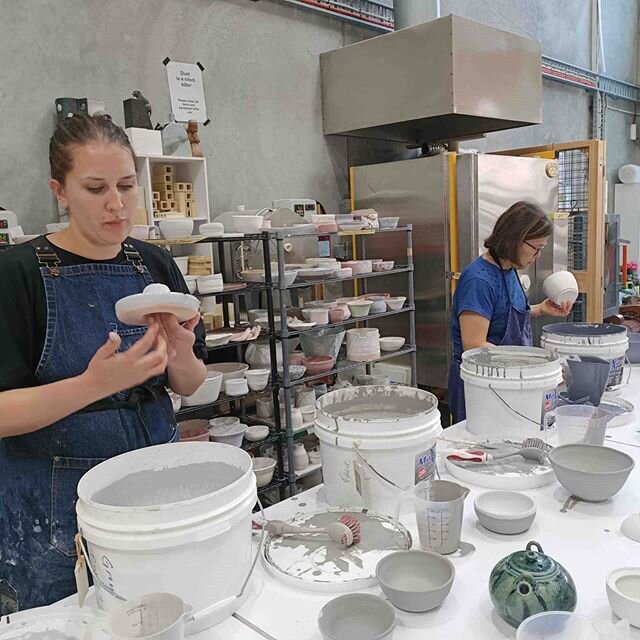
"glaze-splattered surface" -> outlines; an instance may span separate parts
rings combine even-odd
[[[286,521],[297,526],[322,527],[332,522],[337,522],[340,516],[346,513],[358,519],[361,525],[361,542],[347,549],[333,543],[327,536],[291,535],[268,539],[264,548],[264,557],[267,567],[277,576],[300,587],[324,591],[341,591],[362,588],[376,583],[375,569],[379,560],[391,551],[409,549],[411,545],[410,533],[400,524],[397,528],[391,519],[360,511],[327,511],[313,514],[299,514]]]
[[[0,639],[5,640],[108,640],[110,635],[102,626],[101,621],[93,614],[71,613],[67,614],[50,611],[46,615],[41,612],[32,616],[28,611],[16,616],[16,620],[7,625],[0,625]]]

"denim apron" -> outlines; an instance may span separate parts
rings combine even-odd
[[[517,309],[512,303],[504,270],[499,260],[493,255],[491,256],[500,268],[502,276],[502,281],[506,290],[509,302],[507,321],[504,335],[500,343],[501,346],[507,345],[512,346],[532,346],[533,342],[532,335],[530,306],[528,302],[524,311]],[[464,391],[464,384],[460,375],[461,360],[454,358],[449,372],[448,387],[448,394],[449,410],[453,417],[453,425],[466,419],[466,411]],[[519,278],[518,279],[526,300],[526,294]]]
[[[0,439],[0,615],[23,609],[46,605],[76,592],[74,577],[77,485],[84,473],[104,460],[135,449],[177,440],[177,433],[171,403],[164,387],[167,381],[166,372],[137,388],[123,391],[34,432]],[[33,241],[46,292],[47,320],[45,343],[36,372],[38,383],[42,385],[77,376],[84,372],[97,349],[106,342],[109,331],[116,331],[122,340],[120,351],[126,350],[145,333],[146,328],[124,325],[115,317],[115,302],[125,296],[140,293],[152,279],[139,254],[131,244],[122,244],[128,264],[91,264],[62,266],[55,251],[44,237]]]

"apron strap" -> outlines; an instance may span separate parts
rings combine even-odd
[[[43,236],[42,240],[38,242],[34,245],[36,257],[41,267],[48,268],[49,274],[55,277],[60,275],[60,271],[59,267],[61,262],[57,254],[48,242],[47,242],[45,237]]]

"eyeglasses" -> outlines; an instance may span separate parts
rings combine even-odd
[[[524,244],[525,244],[535,251],[535,255],[537,255],[541,254],[544,249],[547,245],[547,243],[546,243],[540,247],[537,247],[531,244],[525,240],[523,240]]]

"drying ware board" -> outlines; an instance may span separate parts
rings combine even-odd
[[[289,535],[278,537],[269,537],[263,548],[263,560],[268,572],[292,587],[324,592],[348,592],[373,586],[378,583],[375,574],[377,563],[390,552],[410,549],[412,542],[410,534],[401,524],[396,525],[392,519],[363,511],[331,510],[309,514],[299,514],[288,520],[288,524],[306,527],[321,527],[338,521],[341,515],[349,514],[361,523],[361,542],[346,549],[335,543],[327,535]]]

